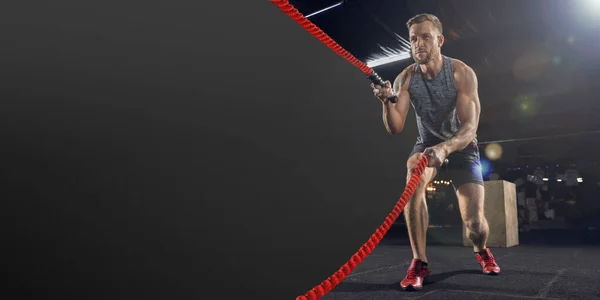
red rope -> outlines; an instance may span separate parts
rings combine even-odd
[[[340,267],[340,269],[321,283],[313,288],[302,296],[298,296],[295,300],[315,300],[319,299],[332,290],[348,275],[371,253],[388,231],[398,217],[414,193],[417,186],[428,163],[428,156],[423,156],[415,168],[407,185],[399,200],[391,212],[386,218],[384,222],[375,232],[366,243],[361,246],[358,252],[353,255],[350,260]]]
[[[371,76],[375,71],[356,58],[342,47],[319,28],[300,13],[294,6],[290,4],[288,0],[269,0],[299,24],[311,34],[349,62],[361,70],[366,76]]]
[[[405,189],[397,203],[390,214],[386,218],[384,222],[375,232],[366,243],[361,246],[359,250],[336,272],[321,283],[313,288],[305,294],[296,298],[296,300],[315,300],[319,299],[332,290],[364,260],[374,249],[389,230],[404,208],[414,193],[417,186],[428,163],[428,156],[423,156],[415,168]],[[292,5],[286,0],[269,0],[314,36],[338,54],[357,67],[368,76],[373,75],[375,71],[357,59],[333,40],[319,28],[305,17]]]

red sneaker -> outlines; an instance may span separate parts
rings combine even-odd
[[[423,287],[423,283],[425,279],[431,272],[427,266],[422,266],[422,260],[418,259],[413,259],[409,268],[408,267],[407,275],[400,283],[401,288],[405,290],[421,290]]]
[[[482,268],[483,273],[487,275],[496,275],[500,273],[501,271],[500,267],[499,267],[494,258],[494,257],[488,247],[483,252],[475,254],[477,260],[480,264]]]

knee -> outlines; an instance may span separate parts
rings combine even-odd
[[[484,227],[485,221],[485,220],[482,216],[480,217],[476,217],[470,218],[464,221],[465,227],[470,231],[476,233],[482,232]]]
[[[424,191],[430,180],[430,176],[431,176],[428,172],[428,170],[426,170],[421,177],[417,184],[416,190],[419,191]],[[409,183],[413,175],[414,174],[413,169],[409,169],[406,180],[407,184]]]

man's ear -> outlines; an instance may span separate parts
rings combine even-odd
[[[442,34],[441,34],[437,36],[438,40],[438,43],[441,48],[443,44],[444,44],[445,38]]]

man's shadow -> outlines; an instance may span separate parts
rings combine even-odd
[[[403,291],[400,287],[399,280],[389,284],[377,283],[371,283],[348,281],[344,281],[335,288],[331,293],[342,292],[367,292],[391,290]],[[447,289],[449,286],[444,284],[438,287],[434,284],[440,283],[451,277],[458,275],[481,274],[481,270],[459,270],[455,271],[442,273],[434,273],[427,277],[424,283],[424,286],[435,285],[431,287],[427,287],[428,290],[435,289]]]

